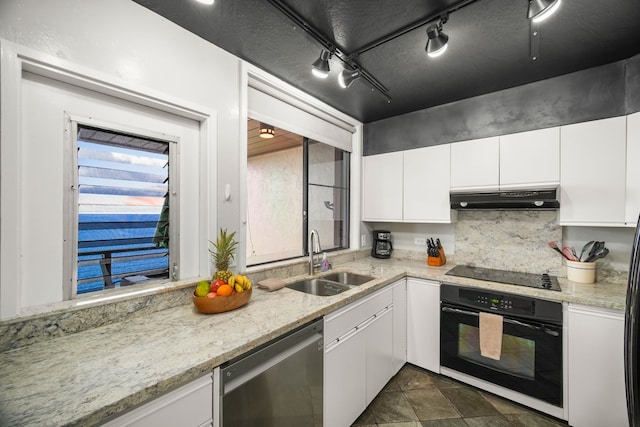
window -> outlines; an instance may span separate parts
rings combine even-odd
[[[176,177],[175,142],[74,123],[74,149],[77,175],[73,177],[77,190],[72,204],[74,224],[71,228],[73,243],[73,266],[71,270],[72,296],[125,286],[172,278],[177,266],[175,250],[177,246],[173,232],[177,209],[174,187]]]
[[[304,256],[308,253],[308,234],[311,229],[317,229],[323,252],[349,247],[349,152],[304,137],[281,128],[274,128],[275,136],[269,139],[259,138],[260,121],[248,120],[247,203],[247,266]]]

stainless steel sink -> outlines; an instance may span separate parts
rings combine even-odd
[[[352,286],[331,281],[320,279],[304,279],[285,286],[288,288],[314,295],[321,296],[329,296],[336,295],[352,288]]]
[[[327,280],[343,284],[354,286],[358,286],[368,282],[375,279],[374,277],[363,275],[347,272],[334,272],[322,276],[321,279]]]
[[[325,275],[319,278],[301,280],[290,284],[285,287],[313,295],[322,296],[330,296],[335,295],[365,283],[374,279],[373,277],[346,272],[334,272]]]

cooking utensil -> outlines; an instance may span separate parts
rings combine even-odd
[[[568,259],[566,255],[563,252],[557,245],[555,242],[548,242],[548,246],[555,250],[556,251],[560,254],[566,259]]]
[[[584,261],[587,262],[593,262],[597,260],[597,259],[604,258],[609,253],[609,249],[605,247],[602,247],[592,255],[591,255]]]
[[[605,242],[595,241],[590,251],[589,252],[587,259],[595,254],[595,253],[603,248],[604,248]]]
[[[583,247],[580,254],[579,260],[582,261],[582,258],[584,254],[594,243],[594,241],[588,241]]]
[[[562,252],[562,253],[567,260],[574,261],[579,261],[579,260],[575,254],[575,250],[572,249],[574,248],[568,247],[563,247]]]

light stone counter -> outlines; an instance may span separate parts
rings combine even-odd
[[[568,301],[620,310],[624,309],[625,286],[604,284],[586,285],[571,283],[560,278],[562,292],[546,291],[445,276],[451,265],[435,268],[426,266],[423,261],[365,258],[347,263],[335,269],[376,276],[375,280],[333,297],[317,297],[285,288],[271,293],[255,288],[249,304],[231,312],[212,315],[199,314],[188,299],[182,305],[88,330],[27,345],[0,353],[0,426],[25,426],[94,425],[210,372],[213,368],[274,338],[406,276],[530,295],[558,301]],[[286,279],[291,283],[302,276]]]

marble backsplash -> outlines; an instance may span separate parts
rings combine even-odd
[[[562,244],[562,227],[557,224],[558,211],[460,211],[455,226],[455,255],[456,263],[488,268],[535,273],[547,272],[554,275],[566,276],[563,266],[562,257],[548,246],[548,242],[552,241]]]

